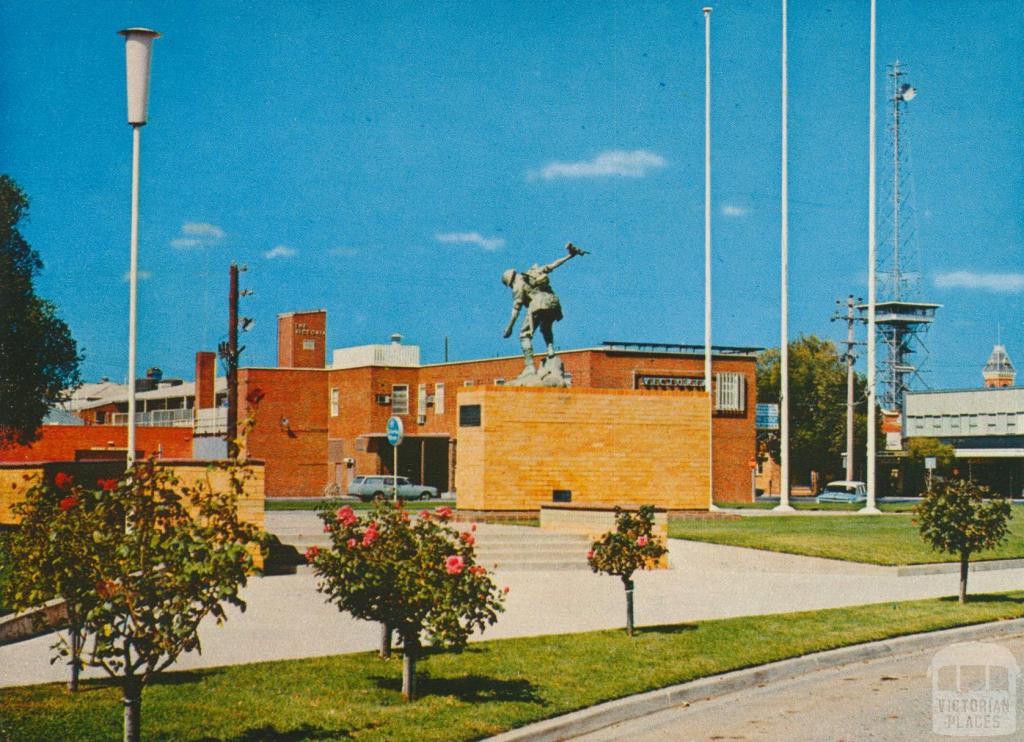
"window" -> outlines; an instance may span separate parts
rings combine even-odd
[[[464,387],[470,387],[475,386],[475,380],[466,380],[462,383]]]
[[[494,385],[505,385],[506,381],[505,378],[500,377],[494,379]]]
[[[340,397],[339,388],[331,388],[330,393],[330,417],[338,417],[340,413]]]
[[[315,340],[309,339],[305,339],[302,344],[303,350],[315,350],[316,347]]]
[[[427,384],[419,384],[417,391],[417,414],[420,419],[425,419],[427,408]]]
[[[391,402],[392,408],[392,414],[397,415],[404,415],[409,414],[409,387],[405,384],[394,384],[392,388]]]
[[[744,412],[746,399],[745,380],[744,374],[733,372],[723,372],[715,375],[715,409],[719,411],[736,412]]]
[[[481,405],[459,405],[459,427],[479,427],[481,424]]]
[[[445,411],[445,383],[436,383],[435,386],[434,402],[435,408],[435,413],[438,415],[443,415]]]

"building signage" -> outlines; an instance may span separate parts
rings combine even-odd
[[[294,325],[294,335],[317,336],[325,336],[325,331],[309,327],[306,323],[299,322]]]
[[[635,388],[652,390],[692,390],[703,391],[704,387],[704,377],[656,375],[641,374],[636,376],[635,383]]]
[[[756,406],[756,429],[761,430],[778,430],[780,426],[780,420],[779,405],[774,403],[758,403]]]

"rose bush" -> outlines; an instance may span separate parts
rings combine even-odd
[[[632,576],[637,569],[651,569],[668,551],[660,540],[653,536],[654,510],[652,506],[642,506],[635,512],[628,512],[615,507],[616,530],[608,532],[592,544],[591,548],[587,553],[587,559],[592,571],[620,577],[625,588],[627,613],[626,630],[628,635],[633,636],[634,624],[633,597],[634,587]]]
[[[335,511],[326,507],[318,512],[329,532],[332,544],[331,550],[310,549],[306,556],[319,579],[318,588],[338,609],[365,620],[378,622],[397,633],[403,645],[403,668],[402,695],[408,700],[415,698],[416,664],[426,640],[436,647],[464,648],[470,634],[496,622],[505,594],[497,589],[487,569],[475,563],[474,540],[470,531],[460,532],[449,523],[453,511],[446,507],[421,512],[416,520],[409,517],[401,502],[381,500],[361,520],[348,506]]]

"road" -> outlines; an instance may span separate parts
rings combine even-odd
[[[1016,730],[1006,729],[1005,735],[984,737],[935,735],[932,730],[932,686],[927,673],[936,649],[894,658],[880,659],[817,672],[756,690],[729,694],[664,711],[572,739],[578,742],[610,742],[614,741],[647,742],[674,740],[689,742],[740,740],[747,742],[878,742],[969,739],[1021,739],[1024,735],[1024,704],[1016,703],[1020,718]],[[1020,664],[1024,657],[1024,636],[996,642],[1010,651]]]

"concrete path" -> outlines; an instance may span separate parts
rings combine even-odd
[[[770,683],[758,689],[720,695],[614,725],[590,734],[571,738],[580,742],[611,742],[628,739],[632,742],[660,742],[664,740],[743,740],[747,742],[837,742],[847,740],[887,742],[894,740],[941,740],[977,738],[977,730],[973,725],[987,726],[995,739],[1022,739],[1024,716],[1018,710],[1014,726],[1003,714],[966,713],[947,716],[939,722],[963,731],[963,735],[940,736],[933,733],[933,690],[927,671],[937,650],[933,648],[895,658],[873,660],[815,672],[787,681]],[[1008,649],[1020,664],[1024,659],[1024,637],[988,642]],[[1022,710],[1019,693],[1010,704]]]
[[[726,617],[814,609],[956,594],[956,574],[898,577],[892,569],[686,541],[670,541],[671,569],[637,575],[636,619],[639,626]],[[178,670],[277,659],[299,658],[369,650],[378,642],[378,626],[349,618],[324,602],[310,569],[302,567],[296,575],[252,579],[243,594],[249,606],[245,614],[233,610],[222,627],[209,620],[201,629],[203,655],[188,654],[175,665]],[[482,639],[560,633],[622,627],[624,620],[624,597],[620,581],[585,571],[504,572],[496,571],[497,585],[510,587],[506,611]],[[51,637],[43,637],[0,648],[0,687],[63,680],[64,668],[49,665]],[[972,574],[970,591],[983,592],[1017,589],[1024,583],[1024,569]],[[274,522],[268,513],[268,528]]]

